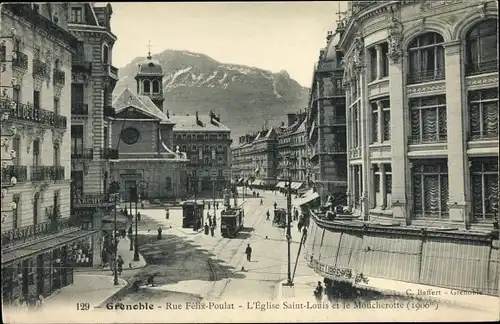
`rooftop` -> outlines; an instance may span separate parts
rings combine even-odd
[[[230,132],[230,129],[224,125],[213,118],[212,119],[208,116],[198,115],[198,117],[195,115],[174,115],[170,114],[170,120],[175,123],[174,131],[219,131]]]
[[[112,105],[116,112],[118,114],[128,108],[134,108],[145,114],[150,116],[158,120],[163,123],[173,123],[151,100],[148,96],[138,95],[132,93],[129,88],[125,88],[119,96],[113,101]]]

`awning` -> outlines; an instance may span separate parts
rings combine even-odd
[[[132,219],[132,217],[126,216],[122,214],[117,214],[117,215],[116,219],[117,223],[127,223],[131,221]],[[102,217],[102,221],[110,222],[114,222],[114,216],[113,214],[109,214]]]
[[[303,184],[303,182],[292,182],[291,188],[294,189],[299,189]]]
[[[285,188],[285,182],[280,182],[275,186],[278,188]]]
[[[300,206],[310,202],[319,197],[319,194],[315,192],[311,194],[304,197],[304,198],[299,199],[293,203],[295,204],[293,205]]]
[[[259,168],[257,168],[256,167],[255,172],[259,172]]]
[[[313,194],[315,192],[313,188],[306,190],[301,196],[301,198],[304,198],[308,196]]]
[[[15,248],[11,251],[2,253],[2,265],[12,261],[17,260],[28,257],[45,252],[64,245],[71,242],[89,237],[98,232],[97,230],[77,230],[77,231],[69,233],[48,239],[31,245],[25,246],[21,248]]]
[[[259,186],[260,185],[262,181],[260,180],[257,180],[253,181],[251,185],[255,186]]]

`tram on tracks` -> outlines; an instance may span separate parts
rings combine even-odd
[[[226,190],[224,194],[224,203],[225,209],[221,211],[221,219],[220,223],[221,229],[221,235],[224,237],[235,237],[238,233],[244,226],[244,220],[245,216],[244,207],[245,202],[238,204],[237,200],[236,195],[228,190]],[[231,206],[230,199],[232,195],[234,199],[234,204],[235,205]]]

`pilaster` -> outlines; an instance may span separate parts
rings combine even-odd
[[[405,126],[405,116],[404,85],[402,63],[399,59],[391,59],[389,67],[390,101],[391,99],[391,153],[392,175],[392,200],[393,218],[397,218],[402,219],[407,218],[409,223],[410,216],[407,199],[406,186],[407,178],[407,170],[406,153],[407,148]]]
[[[381,76],[382,72],[381,70],[382,64],[382,49],[380,44],[378,44],[375,46],[376,52],[376,65],[377,63],[376,70],[376,79],[378,80],[382,78]]]
[[[358,78],[360,85],[360,99],[358,109],[360,116],[359,128],[360,128],[359,138],[361,146],[362,170],[362,189],[363,187],[362,196],[362,211],[364,219],[368,221],[371,201],[369,192],[373,190],[370,181],[371,167],[369,154],[370,130],[371,110],[366,108],[369,106],[367,88],[366,69],[364,69],[359,72]]]
[[[464,117],[462,107],[464,106],[463,97],[463,93],[460,52],[460,41],[453,41],[445,44],[445,65],[446,87],[447,127],[447,136],[448,140],[447,147],[448,156],[449,206],[450,221],[454,221],[465,222],[466,213],[466,200],[465,187],[466,183],[465,174],[467,169],[466,165],[467,161],[466,157]]]

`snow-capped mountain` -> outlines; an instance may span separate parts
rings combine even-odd
[[[164,108],[172,114],[183,113],[194,114],[195,110],[202,114],[207,114],[211,110],[221,114],[221,122],[231,129],[233,138],[248,132],[260,130],[267,120],[267,125],[279,125],[281,121],[286,120],[286,113],[306,108],[308,89],[301,86],[284,71],[276,73],[257,68],[242,65],[221,63],[204,54],[174,50],[166,50],[152,57],[162,65],[164,74],[163,83],[165,98]],[[118,95],[127,86],[135,92],[136,86],[135,75],[139,64],[146,57],[138,57],[125,67],[119,69],[119,80],[113,94]]]

